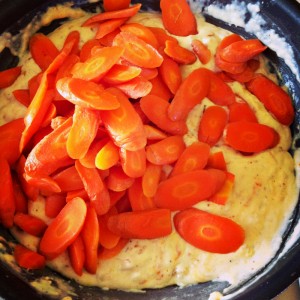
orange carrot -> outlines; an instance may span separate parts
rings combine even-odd
[[[73,269],[77,275],[81,276],[83,272],[83,268],[85,261],[85,250],[83,240],[81,235],[79,235],[75,240],[68,248],[68,253],[70,260],[71,265]]]
[[[108,140],[101,148],[97,154],[95,158],[95,165],[98,169],[103,170],[109,169],[111,167],[115,165],[116,165],[119,160],[120,156],[119,155],[119,148],[110,140]]]
[[[146,134],[147,140],[161,140],[167,137],[167,135],[162,131],[157,128],[150,125],[145,124],[144,127]]]
[[[27,107],[29,106],[31,100],[30,98],[29,89],[18,89],[13,91],[13,94],[17,101],[18,101],[23,105]]]
[[[44,233],[47,227],[47,225],[44,221],[39,218],[32,215],[21,213],[16,213],[14,216],[14,224],[24,231],[25,232],[30,234],[34,236],[41,237]]]
[[[0,71],[0,89],[8,87],[12,85],[21,73],[21,66],[17,66],[3,71]]]
[[[128,239],[126,239],[120,238],[119,242],[118,243],[114,248],[110,249],[102,248],[99,252],[98,258],[101,260],[105,260],[110,259],[114,257],[120,253],[124,248],[127,244],[128,243]]]
[[[199,40],[198,39],[194,39],[191,44],[194,52],[195,53],[202,64],[206,64],[210,61],[211,57],[211,53],[207,46]]]
[[[36,252],[29,249],[21,245],[16,245],[14,249],[14,257],[18,265],[23,268],[28,269],[33,269],[31,270],[37,269],[41,269],[45,267],[46,263],[45,257],[41,255]]]
[[[134,180],[135,179],[126,175],[121,166],[114,166],[110,168],[109,176],[107,178],[106,182],[107,188],[111,190],[112,191],[118,192],[126,190],[133,184]]]
[[[162,166],[153,164],[149,162],[148,161],[146,168],[146,169],[142,177],[142,188],[143,194],[147,197],[154,197],[155,193],[156,193],[161,176],[162,170]]]
[[[55,218],[64,206],[66,203],[66,199],[64,196],[56,194],[52,195],[51,195],[45,198],[45,215],[50,218]]]
[[[180,64],[192,64],[195,62],[197,58],[195,54],[191,51],[179,45],[178,42],[170,41],[172,40],[167,40],[165,45],[164,52],[166,54],[175,61]]]
[[[210,154],[209,158],[208,159],[207,166],[205,167],[209,168],[212,168],[226,171],[227,169],[227,168],[224,156],[222,151],[220,151]]]
[[[245,102],[235,102],[229,106],[229,122],[244,121],[254,122],[258,122],[255,114],[248,104]]]
[[[106,82],[110,84],[118,84],[123,83],[135,78],[140,75],[142,71],[139,67],[116,64],[111,69],[105,76],[103,79]]]
[[[114,11],[128,8],[130,4],[131,1],[129,0],[104,0],[103,3],[103,7],[105,11]]]
[[[149,94],[150,95],[154,95],[159,97],[163,99],[168,102],[172,97],[172,93],[171,92],[165,83],[159,73],[155,78],[151,79],[150,81],[152,85],[152,88]]]
[[[100,23],[96,34],[95,36],[95,39],[100,39],[113,32],[117,29],[129,19],[127,18],[119,18],[117,19],[113,19],[104,21]]]

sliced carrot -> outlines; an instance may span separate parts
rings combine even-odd
[[[181,46],[180,46],[178,42],[170,41],[172,40],[167,40],[166,43],[164,50],[164,53],[167,54],[167,55],[178,63],[181,64],[192,64],[196,61],[197,57],[196,56],[193,52],[188,49]]]
[[[240,35],[233,33],[231,34],[230,34],[224,37],[221,41],[218,47],[217,51],[221,51],[220,50],[225,48],[231,44],[235,42],[242,41],[243,41],[243,39]]]
[[[146,147],[146,156],[148,161],[154,164],[158,165],[162,165],[174,163],[180,156],[184,150],[185,149],[185,145],[181,136],[170,136],[162,140],[157,142],[150,145]]]
[[[185,36],[197,34],[197,24],[195,16],[186,0],[160,0],[160,6],[162,13],[162,18],[164,26],[170,33],[179,36]]]
[[[56,218],[52,221],[46,230],[40,242],[39,249],[42,254],[48,259],[53,259],[62,253],[73,243],[80,233],[84,224],[85,219],[87,210],[85,202],[80,198],[75,198],[68,202],[60,212]]]
[[[27,233],[28,233],[34,236],[41,237],[44,233],[47,227],[47,225],[44,221],[37,217],[32,215],[21,213],[16,213],[14,216],[14,224]]]
[[[167,137],[167,135],[162,131],[157,128],[150,125],[145,124],[144,127],[146,134],[147,140],[161,140]]]
[[[29,43],[29,47],[31,55],[35,62],[41,69],[43,71],[47,69],[51,63],[59,53],[59,51],[49,37],[41,33],[37,33],[31,37]]]
[[[56,107],[53,103],[51,103],[45,116],[44,115],[44,119],[41,125],[41,128],[46,127],[50,125],[53,118],[55,118],[57,114]]]
[[[154,78],[150,80],[151,84],[152,84],[152,88],[149,94],[150,95],[154,95],[159,97],[163,99],[168,102],[172,97],[172,93],[171,92],[165,83],[160,75],[159,75]]]
[[[145,172],[146,166],[146,153],[144,148],[134,151],[129,151],[125,149],[121,148],[120,149],[120,155],[121,165],[124,172],[124,173],[130,177],[135,178],[142,176]]]
[[[23,105],[27,107],[29,106],[31,100],[30,98],[29,89],[18,89],[13,91],[13,96],[14,94],[15,99]]]
[[[274,147],[276,142],[278,142],[278,133],[272,128],[266,125],[261,124],[252,122],[242,121],[229,123],[226,127],[226,132],[224,137],[225,143],[232,147],[233,149],[247,153],[254,153],[263,151],[270,148]]]
[[[115,96],[111,94],[100,85],[96,84],[96,83],[77,78],[70,78],[66,77],[59,80],[58,81],[56,86],[58,91],[63,97],[71,102],[76,105],[79,105],[83,107],[101,110],[109,110],[118,108],[120,105],[118,100]]]
[[[104,0],[103,2],[103,6],[105,11],[114,11],[128,8],[130,4],[131,1],[129,0]]]
[[[151,80],[157,77],[158,75],[158,69],[156,68],[141,68],[141,71],[140,76],[141,76],[148,80]]]
[[[62,195],[56,194],[52,195],[51,195],[45,198],[45,215],[50,218],[55,218],[59,213],[66,203],[66,197]]]
[[[113,191],[109,191],[110,195],[110,204],[111,208],[116,205],[121,198],[125,195],[127,191],[125,190],[119,192]]]
[[[95,37],[95,39],[100,39],[113,32],[126,22],[129,19],[127,18],[120,18],[116,19],[113,19],[104,21],[100,23],[96,34]]]
[[[185,121],[181,120],[177,121],[172,121],[168,116],[169,103],[160,97],[155,95],[150,95],[143,97],[140,101],[141,108],[150,121],[152,122],[162,130],[174,135],[182,135],[186,133],[187,129]]]
[[[103,37],[97,40],[102,46],[106,46],[111,47],[113,45],[113,41],[117,34],[118,35],[120,33],[120,29],[118,27],[117,29],[109,33]]]
[[[173,176],[187,172],[203,169],[207,164],[210,152],[210,147],[207,143],[199,142],[194,142],[194,143],[187,147],[186,148],[182,153],[178,159],[170,175],[171,176]]]
[[[127,193],[116,203],[115,207],[116,206],[118,213],[133,211],[132,210],[131,206]]]
[[[141,74],[141,68],[134,66],[130,66],[118,64],[115,64],[111,69],[105,76],[103,79],[106,82],[110,84],[118,84],[123,83],[135,78]]]
[[[120,158],[119,153],[119,147],[118,147],[114,144],[112,140],[108,140],[106,144],[103,145],[97,154],[95,158],[95,165],[98,169],[102,170],[106,170],[117,164]]]
[[[16,245],[14,249],[14,257],[18,265],[23,268],[28,269],[33,269],[31,270],[38,269],[42,269],[46,266],[46,261],[45,257],[36,252],[31,250],[27,248],[22,245]]]
[[[206,108],[204,112],[200,121],[198,133],[198,137],[199,141],[205,142],[211,146],[214,146],[219,140],[223,134],[224,129],[227,123],[228,117],[227,113],[223,107],[219,106],[211,106]]]
[[[235,102],[229,106],[229,122],[244,121],[254,122],[258,122],[257,118],[255,114],[248,104],[245,102]]]
[[[168,110],[168,114],[171,120],[181,120],[185,121],[186,118],[191,109],[197,104],[201,103],[202,99],[207,96],[210,88],[210,80],[209,71],[204,68],[200,68],[191,72],[185,79],[180,86],[171,103]]]
[[[143,148],[146,144],[146,137],[142,121],[140,117],[137,113],[127,97],[120,91],[114,88],[110,88],[108,91],[117,97],[120,103],[120,107],[114,110],[101,112],[101,118],[105,127],[116,145],[124,148],[130,151],[134,151]]]
[[[74,54],[70,54],[66,59],[62,65],[58,70],[55,77],[55,82],[56,82],[61,78],[67,77],[71,77],[72,73],[72,69],[74,65],[80,61],[80,60],[79,56]]]
[[[8,87],[12,85],[19,76],[21,73],[22,66],[18,66],[2,71],[0,71],[0,89]]]
[[[164,82],[172,93],[175,94],[177,91],[182,81],[182,77],[180,68],[179,67],[178,63],[171,59],[166,57],[163,62],[159,68],[159,71],[162,78]]]
[[[99,233],[99,226],[98,219],[96,211],[93,206],[89,205],[87,208],[86,217],[82,230],[81,234],[84,246],[85,252],[85,257],[84,266],[87,271],[91,274],[95,274],[97,270],[98,262],[98,255]]]
[[[195,53],[202,64],[206,64],[210,61],[211,57],[212,56],[210,51],[206,45],[199,40],[198,39],[194,39],[191,44],[192,48],[194,52]]]
[[[247,65],[243,72],[235,74],[228,73],[228,76],[232,79],[241,83],[246,83],[250,81],[250,80],[254,78],[255,74],[255,73],[251,67],[250,67],[247,62]]]
[[[77,275],[81,276],[83,272],[83,269],[85,261],[85,250],[83,240],[81,235],[79,235],[75,240],[68,248],[68,253],[70,260],[71,265],[73,269]]]
[[[123,57],[131,63],[137,66],[147,68],[155,68],[160,66],[163,60],[162,56],[159,53],[154,47],[147,43],[130,32],[121,31],[114,39],[113,45],[120,47],[124,49]]]
[[[153,164],[149,162],[148,161],[146,168],[146,169],[142,177],[142,188],[143,194],[147,197],[153,197],[156,193],[161,176],[162,170],[162,166]]]
[[[269,112],[281,123],[285,125],[290,125],[294,118],[295,113],[291,99],[287,93],[283,89],[277,85],[272,81],[266,77],[262,75],[258,75],[253,79],[246,85],[248,90],[256,96],[264,105]]]
[[[212,168],[226,171],[227,169],[226,163],[223,152],[221,151],[217,151],[217,152],[210,154],[207,164],[207,168]]]
[[[29,184],[35,187],[40,190],[41,190],[42,193],[51,194],[55,193],[59,193],[62,191],[61,190],[57,183],[50,177],[46,175],[32,176],[31,176],[26,173],[25,172],[24,177]]]
[[[232,220],[231,219],[216,215],[194,208],[189,208],[187,210],[177,213],[174,218],[175,227],[180,236],[187,242],[199,249],[213,253],[221,253],[223,254],[237,251],[242,245],[245,239],[245,233],[243,228]]]
[[[238,74],[242,72],[246,69],[247,65],[247,63],[241,63],[229,62],[221,58],[221,57],[218,51],[217,52],[215,56],[215,63],[218,68],[222,70],[231,74]]]
[[[142,110],[140,105],[140,101],[136,101],[138,102],[133,103],[133,106],[135,110],[140,117],[143,123],[143,125],[148,124],[150,121],[149,120]],[[145,133],[146,135],[146,129],[144,126]]]
[[[139,11],[141,7],[141,3],[139,3],[127,8],[118,10],[103,12],[100,13],[91,17],[85,21],[82,25],[83,26],[90,26],[95,24],[96,23],[102,22],[106,20],[114,19],[119,18],[127,18],[132,17]]]
[[[143,40],[147,43],[154,47],[154,48],[158,49],[159,45],[157,40],[155,36],[151,30],[145,26],[139,23],[129,23],[120,27],[120,30],[124,32],[130,32],[139,38]]]
[[[85,108],[75,105],[75,111],[73,117],[73,123],[70,130],[67,140],[66,145],[67,151],[69,156],[74,159],[78,159],[83,158],[86,154],[91,144],[96,136],[97,132],[100,122],[100,115],[98,111]]]
[[[123,191],[127,189],[133,184],[134,180],[135,179],[126,175],[121,166],[115,166],[110,169],[109,175],[106,181],[107,188],[111,190],[112,191],[119,192]]]
[[[86,41],[81,48],[80,55],[80,60],[81,62],[85,62],[87,60],[91,57],[91,54],[92,48],[96,47],[100,47],[101,45],[100,41],[97,39],[90,39]]]
[[[13,173],[12,176],[13,189],[14,193],[15,207],[15,212],[18,213],[27,213],[28,211],[28,201],[26,197],[24,192],[23,192],[21,184],[18,179],[17,174]]]
[[[137,211],[131,212],[127,212],[116,215],[110,217],[108,221],[108,228],[114,233],[119,235],[123,238],[127,238],[146,239],[152,239],[162,237],[169,235],[172,231],[171,215],[170,210],[166,209],[155,209],[151,210]]]
[[[110,200],[108,191],[101,178],[96,168],[87,168],[81,165],[78,159],[75,163],[76,170],[77,170],[82,180],[85,189],[89,197],[91,203],[95,209],[97,214],[100,215],[105,214],[109,210],[110,204]]]
[[[182,210],[190,207],[201,201],[205,200],[212,196],[216,191],[218,181],[218,177],[206,170],[197,170],[184,173],[171,177],[160,183],[156,194],[154,198],[154,201],[157,206],[158,207],[171,209],[173,211],[178,210]]]
[[[102,248],[99,253],[98,258],[101,260],[105,260],[110,259],[116,256],[117,255],[124,249],[128,242],[128,239],[125,239],[121,238],[118,243],[114,248],[110,249]]]
[[[68,192],[67,191],[66,202],[72,201],[71,200],[74,198],[78,197],[82,198],[85,202],[88,202],[89,201],[89,197],[85,189],[78,189],[80,190],[76,190]]]
[[[0,220],[4,227],[9,228],[13,226],[14,214],[15,214],[16,206],[14,196],[12,179],[10,167],[8,163],[4,158],[0,158],[0,187],[1,185],[0,194]]]

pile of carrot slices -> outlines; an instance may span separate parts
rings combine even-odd
[[[197,34],[196,20],[185,0],[160,0],[164,29],[144,26],[129,21],[141,8],[140,4],[130,5],[129,1],[117,1],[105,0],[104,5],[105,11],[90,17],[82,25],[95,29],[95,37],[81,46],[79,31],[70,32],[61,49],[57,49],[48,37],[39,33],[30,39],[30,54],[42,71],[28,81],[28,88],[13,91],[15,98],[28,108],[24,119],[17,119],[0,127],[0,221],[6,228],[15,227],[41,239],[36,252],[21,246],[16,246],[15,257],[20,266],[31,269],[42,268],[46,262],[67,251],[74,271],[80,276],[84,271],[95,274],[99,263],[118,254],[130,239],[156,239],[172,234],[172,223],[182,238],[199,249],[215,253],[227,253],[235,251],[244,243],[245,233],[242,227],[231,220],[196,209],[194,205],[203,200],[225,205],[233,187],[235,175],[229,172],[222,152],[210,151],[215,144],[224,143],[242,154],[252,155],[276,146],[279,140],[278,134],[273,128],[259,123],[250,105],[237,99],[227,82],[239,81],[264,104],[267,110],[282,124],[290,125],[294,117],[294,111],[288,94],[267,78],[255,72],[259,66],[257,56],[267,48],[256,39],[245,40],[233,33],[222,40],[214,57],[205,44],[195,38],[189,48],[182,47],[176,37]],[[189,146],[184,145],[183,136],[187,131],[186,120],[189,112],[206,97],[215,105],[206,108],[200,121],[198,132],[198,141]],[[28,200],[36,201],[41,194],[45,199],[45,215],[53,220],[49,225],[28,212]],[[180,65],[192,63],[199,59],[204,65],[214,58],[218,71],[214,72],[204,67],[197,68],[182,80]],[[21,66],[0,72],[0,88],[12,85],[21,72]],[[168,165],[171,172],[164,171]]]

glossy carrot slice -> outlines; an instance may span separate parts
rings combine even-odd
[[[144,148],[134,151],[129,151],[125,149],[121,148],[120,149],[120,155],[121,165],[124,172],[124,173],[130,177],[135,178],[140,177],[145,173],[146,165],[146,153]]]
[[[229,106],[229,122],[244,121],[254,122],[258,122],[257,118],[254,112],[246,102],[235,102]]]
[[[246,83],[250,81],[250,80],[254,78],[255,74],[255,73],[251,67],[250,67],[247,62],[247,65],[243,72],[234,74],[228,73],[227,75],[232,79],[241,83]]]
[[[10,167],[8,163],[4,158],[0,158],[0,187],[1,185],[0,194],[0,220],[4,227],[9,228],[13,226],[14,215],[15,213],[16,207],[14,198],[13,185]]]
[[[30,98],[29,89],[18,89],[13,91],[13,96],[14,94],[15,99],[23,105],[27,107],[29,106],[31,100]]]
[[[36,252],[29,249],[21,245],[16,245],[14,249],[14,257],[18,265],[23,268],[28,269],[34,270],[37,269],[42,269],[46,266],[46,261],[45,257]]]
[[[103,37],[99,39],[98,38],[99,43],[103,46],[110,47],[113,45],[113,41],[116,36],[120,33],[120,29],[118,27],[117,29],[108,34]]]
[[[28,211],[28,199],[27,199],[25,194],[22,189],[21,183],[19,181],[17,174],[12,174],[12,179],[14,195],[15,203],[15,212],[18,213],[27,213]]]
[[[108,140],[106,144],[105,143],[101,149],[100,149],[95,158],[95,165],[98,169],[102,170],[106,170],[117,164],[120,158],[119,153],[119,147],[118,147],[110,140]]]
[[[160,66],[163,60],[162,56],[159,53],[154,47],[147,43],[130,32],[121,31],[114,39],[113,45],[120,47],[124,49],[123,57],[131,63],[137,66],[147,68],[155,68]]]
[[[128,81],[135,78],[141,74],[141,68],[134,66],[130,66],[118,64],[115,64],[111,69],[105,76],[103,79],[106,82],[113,85],[116,84],[120,84]]]
[[[204,112],[200,121],[198,133],[198,137],[199,141],[205,142],[211,146],[214,146],[219,140],[223,134],[224,129],[227,123],[228,116],[227,113],[223,107],[219,106],[211,106],[207,108],[206,108]]]
[[[218,68],[222,70],[231,74],[238,74],[242,72],[246,69],[247,65],[247,63],[243,62],[241,63],[229,62],[221,58],[221,57],[218,51],[217,50],[215,57],[215,63]]]
[[[171,120],[185,120],[188,114],[193,107],[197,104],[201,103],[202,99],[207,96],[210,88],[210,80],[209,71],[204,68],[200,68],[191,72],[185,79],[180,86],[171,103],[168,110],[168,114]]]
[[[79,57],[81,62],[85,62],[87,60],[91,57],[91,52],[94,47],[98,47],[98,49],[102,45],[98,39],[90,39],[86,41],[81,48]]]
[[[98,255],[99,233],[99,226],[98,219],[96,211],[93,206],[89,205],[87,208],[86,217],[84,225],[81,234],[84,246],[85,252],[85,257],[84,266],[87,271],[91,274],[95,274],[97,270],[98,262]]]
[[[74,65],[80,61],[80,59],[78,55],[74,54],[70,54],[66,59],[62,65],[58,70],[55,77],[55,82],[56,82],[61,78],[67,77],[71,77],[72,75],[72,70]]]
[[[186,133],[187,129],[185,121],[181,120],[177,121],[172,121],[168,116],[169,103],[160,97],[155,95],[150,95],[143,97],[140,101],[141,108],[150,121],[152,122],[160,129],[174,135],[182,135]]]
[[[93,25],[96,23],[102,22],[106,20],[114,19],[119,18],[127,18],[132,17],[138,12],[141,7],[141,4],[139,3],[128,8],[112,11],[102,12],[96,15],[91,17],[87,20],[84,22],[82,26],[88,26]]]
[[[186,36],[190,35],[197,34],[197,26],[196,19],[189,5],[186,0],[160,0],[160,6],[162,13],[162,18],[164,26],[170,33],[175,35],[182,36]]]
[[[195,142],[186,148],[182,153],[178,159],[170,175],[171,176],[173,176],[187,172],[203,169],[207,164],[210,152],[210,146],[206,143],[201,142],[199,141],[200,142]]]
[[[131,1],[129,0],[117,0],[119,1],[111,0],[104,0],[103,3],[103,7],[105,11],[114,11],[128,8],[130,4]]]
[[[87,208],[85,202],[80,198],[75,198],[68,202],[60,212],[57,217],[53,220],[46,230],[40,242],[39,249],[42,254],[48,259],[53,259],[62,253],[73,243],[80,233],[83,227],[85,221]]]
[[[28,233],[34,236],[41,237],[44,233],[47,228],[47,224],[44,221],[37,217],[32,215],[21,213],[16,213],[14,216],[14,224],[27,233]]]
[[[191,51],[188,49],[181,46],[180,46],[178,42],[170,41],[172,40],[167,40],[166,43],[164,50],[164,53],[167,54],[167,55],[178,63],[181,64],[193,64],[197,59],[196,55]]]
[[[244,152],[249,153],[254,153],[263,151],[270,148],[274,147],[278,141],[278,133],[272,128],[266,125],[251,122],[243,121],[229,123],[226,127],[226,133],[224,137],[225,143],[232,147],[233,149]]]
[[[158,165],[162,165],[174,163],[180,156],[184,150],[185,149],[185,145],[181,136],[170,136],[162,140],[157,142],[150,145],[146,147],[146,156],[148,161],[154,164]]]
[[[154,198],[154,201],[157,206],[158,207],[171,209],[172,211],[181,210],[188,208],[194,205],[199,202],[207,199],[213,195],[216,192],[218,180],[218,177],[214,174],[206,170],[197,170],[184,173],[171,177],[160,183],[156,194]],[[223,175],[224,172],[220,171]]]
[[[216,215],[194,208],[190,208],[181,212],[180,212],[175,215],[174,220],[175,227],[180,236],[187,242],[199,249],[213,253],[221,253],[223,254],[237,251],[242,245],[245,239],[245,233],[243,228],[238,224],[231,220],[231,219]]]
[[[160,180],[162,171],[162,166],[153,164],[149,162],[148,161],[146,168],[146,169],[142,177],[142,188],[143,194],[147,197],[153,197],[156,193]]]
[[[87,168],[81,165],[78,159],[75,163],[76,170],[77,170],[82,180],[85,189],[93,206],[95,209],[97,214],[100,215],[105,214],[109,210],[110,204],[110,200],[108,190],[104,184],[102,179],[96,168]]]
[[[82,198],[85,202],[88,202],[90,200],[88,195],[85,189],[78,189],[80,190],[76,190],[68,192],[67,193],[66,198],[66,202],[68,202],[72,200],[74,198],[78,197]]]
[[[100,39],[113,32],[126,22],[129,19],[127,18],[117,18],[119,19],[114,19],[103,21],[99,26],[97,32],[95,36],[95,39]]]
[[[226,171],[227,169],[227,167],[223,152],[222,151],[218,151],[214,153],[211,153],[208,159],[207,166],[205,167],[209,168],[212,168]]]
[[[126,175],[121,166],[115,166],[110,169],[109,175],[107,178],[106,182],[107,188],[111,190],[111,191],[120,192],[126,190],[133,184],[134,180],[135,179]]]
[[[269,112],[281,123],[285,125],[290,125],[293,121],[295,113],[291,99],[287,93],[280,87],[274,83],[274,82],[262,75],[258,75],[253,79],[246,85],[248,90],[256,96],[264,105]]]
[[[24,173],[24,177],[28,184],[35,187],[39,190],[41,190],[43,194],[47,194],[60,193],[61,191],[60,187],[58,185],[50,176],[44,175],[35,176],[31,176],[26,173]]]
[[[62,195],[56,194],[52,195],[51,195],[45,198],[45,215],[50,218],[55,218],[59,213],[66,203],[66,197]]]
[[[154,210],[149,210],[129,212],[122,213],[114,216],[111,216],[108,221],[108,228],[114,233],[119,235],[123,238],[152,239],[162,237],[169,235],[172,231],[171,215],[170,210],[166,209],[152,209]]]
[[[114,110],[101,112],[101,118],[105,127],[116,145],[124,148],[130,151],[134,151],[143,148],[146,144],[146,137],[142,121],[140,117],[126,96],[120,91],[114,88],[110,88],[108,91],[117,97],[120,103],[120,107]]]
[[[22,66],[18,66],[2,71],[0,71],[0,89],[8,87],[12,85],[19,76],[21,73]]]
[[[101,260],[105,260],[110,259],[116,256],[117,255],[124,249],[128,242],[128,239],[126,239],[120,238],[120,239],[118,243],[114,248],[110,249],[102,248],[99,252],[98,258]]]
[[[161,74],[157,74],[159,75],[152,79],[150,81],[152,85],[152,88],[149,94],[150,95],[154,95],[159,97],[163,99],[167,102],[171,99],[173,95],[169,89],[160,75]]]
[[[75,240],[68,248],[68,253],[70,260],[71,265],[73,269],[77,275],[81,276],[83,272],[83,269],[85,261],[85,250],[83,240],[81,235],[79,235]]]
[[[202,64],[206,64],[210,61],[211,57],[212,56],[210,51],[206,45],[199,40],[198,39],[194,39],[191,44],[192,48],[194,52],[195,53]]]
[[[167,134],[157,128],[150,125],[145,124],[144,127],[146,133],[147,139],[148,140],[161,140],[167,137]]]

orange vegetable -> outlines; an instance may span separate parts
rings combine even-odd
[[[39,218],[32,215],[21,213],[16,213],[14,216],[14,224],[27,233],[31,234],[31,235],[39,237],[43,235],[47,227],[47,225],[44,221]]]
[[[45,198],[45,215],[50,218],[55,218],[59,213],[66,203],[66,197],[58,194],[54,194]]]
[[[18,265],[23,268],[28,269],[41,269],[45,267],[46,262],[45,257],[41,255],[36,252],[29,249],[21,245],[16,245],[14,249],[14,257]]]
[[[103,2],[103,6],[105,11],[114,11],[128,8],[130,4],[131,1],[129,0],[104,0]]]
[[[248,104],[245,102],[235,102],[229,106],[229,122],[244,121],[254,122],[258,122],[255,114]]]
[[[226,171],[227,169],[227,168],[224,156],[222,151],[217,151],[217,152],[210,154],[209,158],[208,159],[207,166],[205,167],[209,168],[212,168]]]
[[[196,60],[197,58],[195,54],[191,51],[179,45],[177,41],[167,40],[165,44],[164,53],[177,62],[177,63],[182,64],[193,64]]]
[[[147,139],[148,140],[161,140],[167,137],[167,135],[162,131],[157,128],[150,125],[145,124],[144,127],[146,133]]]
[[[85,202],[80,198],[75,198],[68,202],[60,212],[57,217],[53,220],[46,230],[40,242],[39,249],[42,254],[49,260],[53,259],[65,251],[76,239],[80,233],[85,221],[87,208]]]
[[[80,61],[83,62],[84,62],[90,58],[91,56],[92,49],[95,47],[100,47],[101,45],[100,41],[97,39],[90,39],[85,42],[81,48],[80,55]]]
[[[120,238],[120,239],[118,243],[114,248],[110,249],[102,248],[99,252],[98,258],[101,260],[105,260],[110,259],[116,256],[117,255],[124,249],[128,242],[128,239],[126,239]]]
[[[146,168],[146,169],[142,177],[142,188],[143,194],[147,197],[153,197],[156,193],[159,183],[161,176],[162,170],[162,166],[153,164],[149,162],[148,161]]]
[[[114,233],[119,235],[123,238],[133,239],[131,238],[140,239],[152,239],[162,237],[169,235],[172,231],[171,215],[170,210],[166,209],[152,209],[154,210],[149,210],[129,212],[121,213],[117,215],[111,216],[108,221],[108,228]]]
[[[159,97],[163,99],[167,102],[172,98],[172,94],[160,75],[159,73],[155,78],[151,79],[150,81],[152,85],[152,88],[149,94],[150,95],[154,95]]]
[[[162,13],[162,20],[165,28],[172,34],[180,36],[186,36],[190,35],[197,34],[197,26],[196,19],[188,4],[185,0],[160,0],[160,6]]]
[[[194,39],[191,44],[192,48],[194,52],[195,53],[202,64],[206,64],[210,61],[211,57],[212,56],[210,51],[206,45],[199,40],[195,39]]]
[[[29,89],[18,89],[13,91],[13,96],[14,94],[15,99],[23,105],[27,107],[29,106],[31,100],[30,98]]]
[[[104,21],[100,23],[96,34],[95,36],[95,39],[100,39],[113,32],[117,29],[129,19],[127,18],[119,18],[117,19],[113,19]]]
[[[85,261],[85,251],[83,242],[82,237],[80,234],[75,240],[68,248],[68,253],[70,260],[71,265],[73,269],[77,275],[81,276],[83,272],[83,268]]]
[[[28,211],[28,201],[22,189],[21,183],[20,183],[18,178],[16,174],[12,174],[12,179],[14,195],[15,205],[15,212],[18,213],[27,213]]]
[[[119,160],[120,156],[119,155],[119,148],[110,140],[108,140],[101,148],[97,154],[95,158],[95,165],[98,169],[103,170],[109,169],[111,167],[115,165],[116,165]]]
[[[17,66],[3,71],[0,71],[0,89],[8,87],[12,85],[19,76],[21,73],[21,66]]]
[[[113,85],[116,84],[120,84],[128,81],[135,78],[141,74],[141,68],[134,66],[130,66],[118,64],[115,64],[111,69],[105,76],[103,79],[106,82]]]
[[[70,54],[58,70],[55,77],[55,83],[60,79],[66,77],[71,77],[72,73],[72,69],[74,65],[80,61],[80,59],[78,55],[74,54]]]
[[[242,245],[245,239],[245,233],[242,227],[230,219],[193,208],[190,208],[176,214],[174,218],[175,227],[180,236],[187,242],[199,249],[209,252],[225,254],[237,251]]]
[[[121,166],[115,166],[110,168],[109,176],[108,177],[106,181],[107,188],[111,190],[112,191],[118,192],[126,190],[133,184],[134,180],[135,179],[126,175]]]

